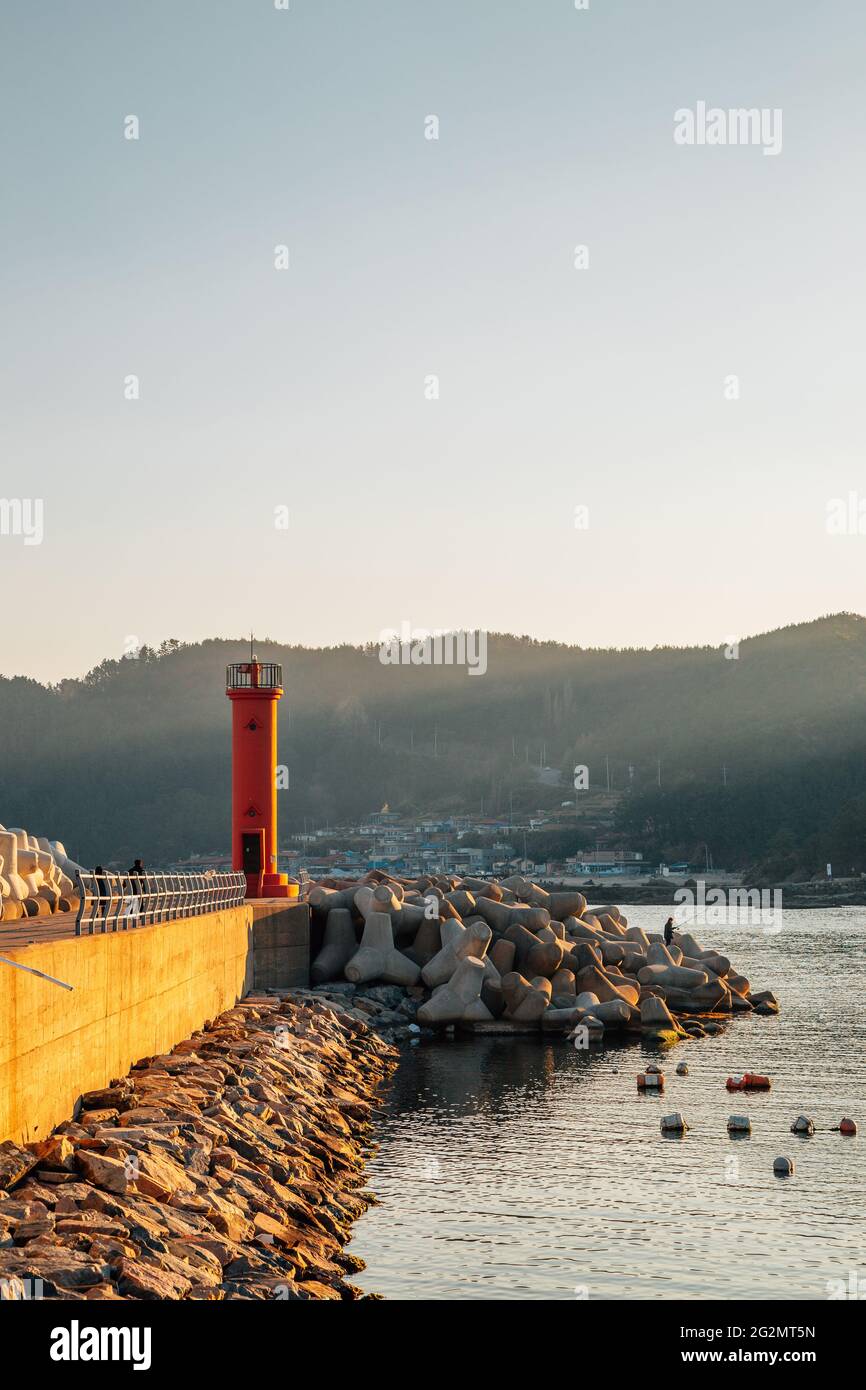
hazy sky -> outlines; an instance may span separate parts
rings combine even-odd
[[[287,13],[268,0],[4,0],[0,80],[3,337],[0,498],[43,500],[43,543],[0,534],[0,570],[10,616],[0,639],[0,672],[55,680],[122,653],[125,641],[227,636],[247,630],[312,645],[373,639],[406,621],[417,627],[487,627],[597,645],[716,642],[845,608],[866,612],[866,535],[826,533],[827,503],[852,491],[864,499],[864,192],[866,15],[862,0],[595,0],[582,12],[569,0],[293,0]],[[707,105],[781,109],[783,145],[776,157],[753,145],[676,145],[674,111]],[[140,400],[124,399],[125,378],[139,376]],[[575,245],[589,246],[589,268],[574,269]],[[140,120],[140,139],[123,138],[128,115]],[[289,270],[273,266],[278,245],[289,246]],[[439,400],[424,398],[428,375],[439,376]],[[439,140],[424,138],[429,115],[439,118]],[[740,399],[725,399],[729,376],[739,377]],[[289,508],[289,529],[275,527],[275,508]],[[588,507],[589,529],[575,529],[578,506]]]

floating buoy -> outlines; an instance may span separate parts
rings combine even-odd
[[[683,1116],[680,1112],[675,1112],[661,1118],[660,1126],[663,1132],[675,1132],[684,1133],[688,1131],[688,1127]]]
[[[813,1120],[803,1115],[799,1115],[791,1126],[791,1133],[813,1136],[815,1132],[815,1126]]]
[[[637,1075],[637,1086],[639,1090],[664,1090],[665,1079],[663,1073],[659,1072],[645,1072]]]
[[[751,1126],[749,1117],[744,1115],[732,1115],[728,1117],[727,1126],[728,1132],[735,1133],[751,1133]]]
[[[747,1072],[739,1076],[728,1077],[726,1083],[727,1089],[739,1091],[750,1089],[760,1089],[767,1090],[771,1089],[771,1081],[769,1077]]]
[[[688,1075],[689,1071],[688,1064],[684,1062],[677,1063],[676,1074],[681,1076]]]
[[[857,1125],[855,1121],[846,1117],[841,1120],[838,1128],[840,1133],[847,1135],[856,1135],[858,1131]]]
[[[794,1172],[794,1163],[792,1159],[783,1156],[775,1158],[773,1166],[774,1173],[781,1176],[791,1176]]]

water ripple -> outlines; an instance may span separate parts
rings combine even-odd
[[[565,1043],[533,1039],[460,1039],[418,1047],[403,1060],[380,1123],[368,1182],[382,1202],[358,1222],[350,1249],[368,1262],[357,1282],[366,1290],[398,1298],[754,1298],[811,1299],[828,1297],[828,1281],[866,1276],[864,1136],[849,1139],[828,1131],[846,1113],[863,1125],[866,1075],[866,914],[859,908],[786,913],[783,932],[774,936],[749,928],[705,928],[697,934],[703,945],[725,951],[759,988],[773,988],[783,1007],[778,1019],[737,1018],[717,1037],[681,1044],[669,1059],[665,1096],[637,1095],[635,1074],[660,1051],[637,1040],[579,1054]],[[728,1094],[724,1078],[747,1069],[773,1076],[770,1093]],[[683,1140],[662,1136],[658,1117],[670,1109],[682,1109],[692,1129]],[[732,1141],[725,1128],[729,1113],[749,1113],[752,1136]],[[810,1140],[789,1134],[789,1125],[801,1111],[813,1117],[818,1131]],[[630,922],[657,931],[659,908],[627,908]],[[787,1181],[773,1177],[772,1162],[779,1153],[794,1157],[797,1174]],[[688,1060],[690,1076],[674,1076],[677,1060]]]

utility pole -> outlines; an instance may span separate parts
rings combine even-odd
[[[607,791],[610,792],[610,778],[609,759],[608,755],[605,756],[606,774],[606,783]]]
[[[660,788],[661,786],[661,762],[660,757],[657,761],[657,783]]]

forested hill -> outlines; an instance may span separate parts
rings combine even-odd
[[[738,649],[590,650],[507,635],[489,634],[485,675],[470,675],[465,668],[381,664],[378,646],[313,649],[256,641],[259,659],[282,661],[286,694],[279,708],[280,760],[289,767],[290,789],[279,794],[282,831],[359,816],[388,801],[394,809],[480,809],[493,814],[554,803],[570,795],[571,769],[586,763],[592,787],[604,785],[607,757],[614,788],[629,789],[620,809],[622,835],[656,853],[690,853],[698,841],[710,840],[716,863],[745,864],[774,855],[785,868],[796,858],[842,854],[859,868],[866,822],[866,619],[845,613],[742,641]],[[228,844],[229,705],[224,692],[224,664],[246,656],[242,640],[143,649],[138,658],[104,662],[83,678],[48,687],[23,677],[0,678],[0,820],[59,837],[87,863],[144,854],[151,863]],[[565,791],[541,787],[537,770],[540,765],[564,769]]]

